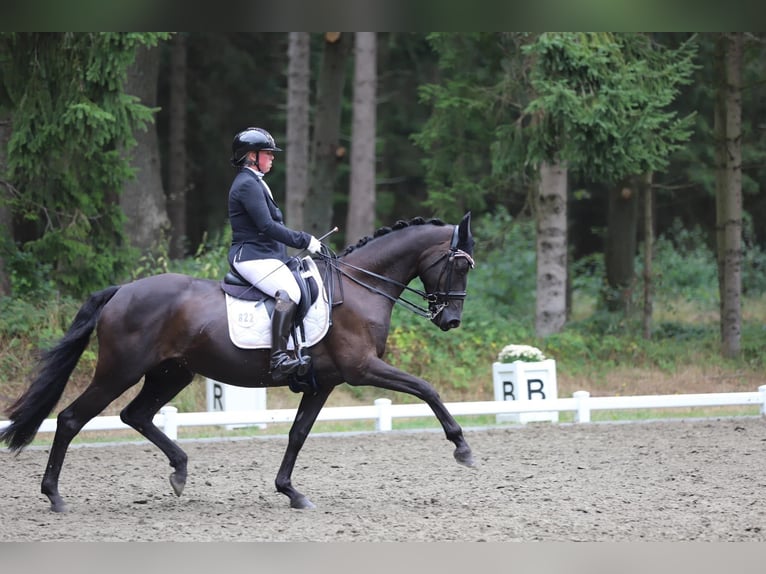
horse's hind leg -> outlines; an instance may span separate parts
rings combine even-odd
[[[174,397],[193,380],[193,373],[176,361],[167,361],[146,373],[145,382],[140,392],[120,413],[121,420],[136,430],[163,451],[174,471],[170,476],[170,483],[176,495],[180,497],[186,484],[187,472],[187,455],[175,442],[170,439],[154,424],[152,419],[159,409]]]
[[[47,496],[51,503],[51,510],[58,512],[66,511],[67,507],[59,492],[58,486],[60,474],[69,444],[87,422],[96,416],[114,400],[140,379],[140,375],[129,378],[123,378],[121,383],[117,384],[112,378],[100,375],[97,368],[97,373],[85,391],[58,415],[56,429],[41,487],[41,492]]]

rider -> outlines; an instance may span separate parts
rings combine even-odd
[[[301,294],[297,283],[286,263],[288,259],[287,246],[315,253],[322,247],[319,240],[307,232],[293,230],[284,225],[283,216],[263,176],[271,170],[275,152],[282,151],[268,131],[257,127],[249,127],[235,135],[232,145],[231,163],[238,170],[229,191],[228,210],[233,240],[228,255],[228,260],[233,269],[260,290],[276,299],[272,322],[272,351],[270,364],[273,381],[283,380],[293,373],[306,374],[311,358],[293,358],[286,352],[288,339]]]

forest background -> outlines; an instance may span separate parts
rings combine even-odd
[[[228,236],[226,199],[233,172],[228,162],[234,133],[252,124],[269,129],[284,150],[268,180],[291,225],[320,235],[336,224],[341,230],[327,241],[336,250],[399,219],[438,216],[454,223],[466,210],[472,210],[477,266],[470,279],[462,327],[446,334],[405,311],[395,310],[388,351],[394,364],[432,381],[448,400],[492,398],[490,366],[500,348],[509,343],[535,344],[557,361],[561,395],[584,387],[595,395],[753,390],[766,382],[763,367],[766,266],[763,193],[766,113],[764,34],[606,33],[166,33],[1,33],[0,44],[0,403],[7,404],[24,386],[37,352],[61,336],[88,291],[168,270],[216,279],[225,273]],[[66,399],[88,382],[96,351],[87,352]],[[204,403],[199,386],[180,399],[195,411]],[[338,400],[369,400],[365,390],[349,391]]]

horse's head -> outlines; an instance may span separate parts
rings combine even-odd
[[[423,260],[422,269],[419,274],[427,293],[432,322],[444,331],[458,327],[461,321],[464,300],[466,296],[468,270],[474,267],[473,253],[474,243],[470,228],[470,212],[467,212],[452,234],[448,250],[435,253]]]

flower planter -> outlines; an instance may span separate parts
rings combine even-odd
[[[496,401],[544,401],[548,399],[557,399],[556,363],[552,358],[537,362],[516,361],[511,363],[493,362],[493,376],[494,396]],[[559,418],[558,411],[537,412],[497,415],[497,422],[516,422],[523,423],[540,421],[553,422],[558,422]]]

